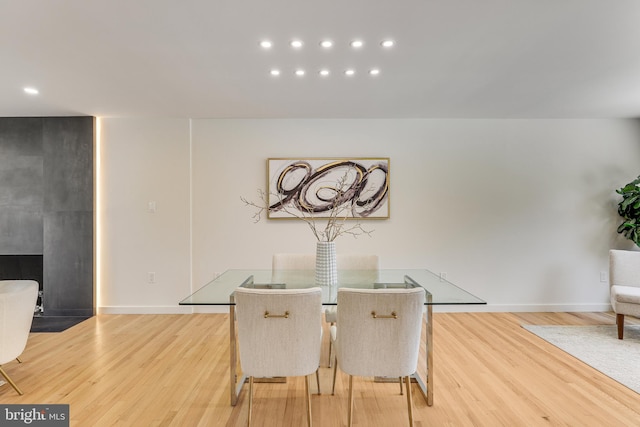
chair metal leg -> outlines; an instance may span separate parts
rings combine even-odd
[[[400,395],[403,395],[403,378],[401,377],[399,377],[400,393]]]
[[[331,337],[329,340],[329,349],[328,353],[329,353],[328,367],[331,368],[332,366],[332,360],[333,347]],[[330,327],[334,325],[334,323],[330,323]]]
[[[316,377],[317,387],[318,393],[316,394],[320,395],[321,393],[320,388],[319,371],[319,367],[316,371]]]
[[[16,357],[16,361],[19,363],[22,363],[21,359],[18,357]]]
[[[253,395],[253,390],[254,378],[255,377],[251,376],[249,378],[249,394],[248,411],[247,426],[249,427],[251,426],[252,418]]]
[[[413,418],[412,397],[411,388],[411,377],[406,375],[405,380],[407,391],[407,403],[408,407],[409,425],[411,427],[413,427],[414,423]]]
[[[351,374],[349,377],[349,395],[348,416],[348,427],[352,427],[353,411],[353,377]]]
[[[6,380],[15,390],[19,395],[23,395],[23,393],[19,388],[2,368],[1,366],[0,368],[0,373]]]
[[[332,395],[335,395],[335,388],[336,380],[337,366],[338,364],[337,357],[334,362],[333,378],[332,389]]]
[[[307,417],[307,423],[308,427],[312,427],[311,406],[311,397],[309,389],[309,380],[308,376],[305,376],[305,389],[306,395]]]
[[[623,339],[624,325],[624,314],[616,314],[616,321],[617,327],[618,339],[622,340]]]

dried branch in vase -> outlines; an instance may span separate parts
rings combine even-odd
[[[343,177],[337,180],[334,187],[323,187],[322,190],[331,194],[331,198],[321,199],[329,204],[324,209],[324,217],[320,215],[302,201],[296,198],[288,198],[282,193],[268,193],[260,189],[258,191],[259,203],[241,197],[242,202],[246,205],[257,209],[252,216],[255,223],[259,222],[268,211],[280,211],[285,213],[290,217],[299,219],[307,224],[318,241],[332,242],[340,236],[348,235],[356,238],[362,235],[370,236],[374,230],[370,230],[364,227],[358,219],[352,216],[354,200],[345,196],[350,186],[348,182],[348,172]],[[269,200],[270,195],[277,199],[277,203],[271,204]]]

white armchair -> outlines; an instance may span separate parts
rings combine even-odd
[[[624,324],[624,316],[628,315],[636,317],[640,317],[640,252],[636,251],[618,250],[610,250],[609,263],[610,298],[613,311],[616,313],[616,319],[618,338],[623,340]]]
[[[6,280],[0,282],[0,373],[19,395],[23,393],[1,366],[15,359],[20,362],[19,357],[25,349],[31,326],[38,293],[38,282],[29,280]]]
[[[248,425],[251,426],[254,377],[273,377],[304,376],[307,407],[307,424],[311,426],[311,414],[308,375],[318,371],[322,333],[321,323],[322,292],[319,287],[304,289],[257,289],[239,288],[234,293],[238,326],[238,337],[241,369],[249,378],[249,406]]]

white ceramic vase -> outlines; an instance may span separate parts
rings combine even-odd
[[[316,248],[316,259],[315,280],[317,285],[322,286],[333,286],[337,285],[337,267],[335,242],[318,241]]]

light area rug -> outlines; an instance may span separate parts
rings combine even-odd
[[[640,325],[625,326],[623,341],[617,338],[617,330],[615,325],[582,326],[554,326],[522,325],[525,329],[545,340],[636,392],[640,394]]]

